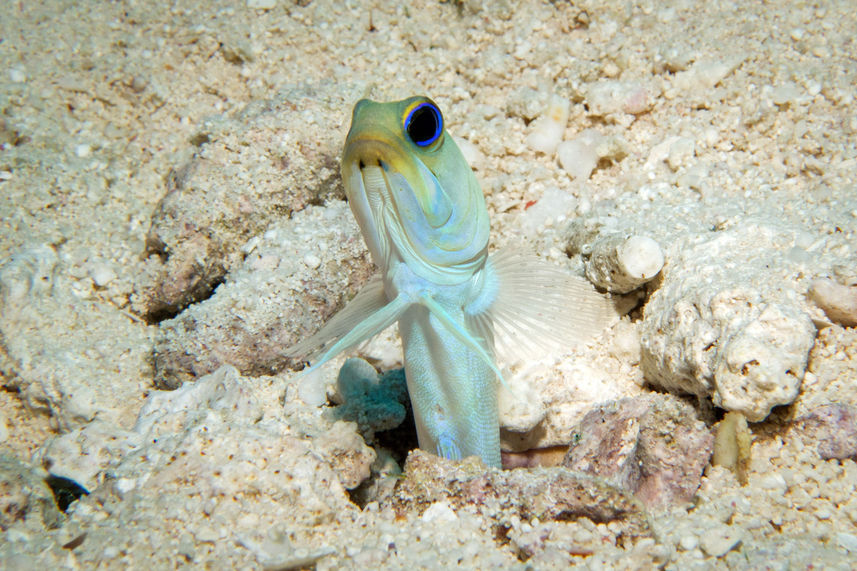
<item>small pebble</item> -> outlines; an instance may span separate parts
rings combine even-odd
[[[698,538],[691,534],[682,536],[679,540],[679,545],[683,551],[691,551],[697,548],[699,544]]]
[[[568,120],[569,112],[569,101],[558,96],[553,96],[545,112],[532,123],[530,133],[526,139],[527,146],[536,151],[548,154],[553,154],[562,140]]]
[[[857,287],[841,285],[829,279],[821,279],[813,282],[810,286],[808,296],[816,305],[822,309],[830,320],[845,327],[852,327],[857,326]]]
[[[762,489],[769,490],[779,494],[784,494],[788,489],[788,485],[783,476],[776,472],[772,472],[759,479],[758,484]]]
[[[721,557],[736,547],[741,541],[741,533],[729,526],[723,526],[718,528],[710,529],[704,531],[700,539],[700,546],[705,553],[713,557]]]
[[[773,102],[777,105],[783,106],[791,103],[799,97],[800,91],[796,84],[789,82],[775,87],[771,94]]]
[[[303,262],[309,269],[314,269],[318,268],[321,264],[321,259],[313,254],[308,254],[303,258]]]
[[[298,395],[300,399],[310,406],[319,407],[327,402],[327,388],[323,380],[322,373],[318,370],[313,371],[303,372],[298,385]]]
[[[559,162],[562,167],[573,179],[580,180],[587,180],[595,169],[599,159],[598,155],[594,146],[583,140],[579,139],[565,141],[559,144],[557,148],[557,154]]]
[[[479,149],[472,143],[465,139],[456,139],[455,141],[468,164],[475,170],[479,170],[484,162],[484,157]]]
[[[698,85],[704,88],[709,89],[717,85],[731,73],[741,61],[727,61],[718,61],[700,62],[694,65],[692,69],[695,75]]]
[[[714,452],[711,464],[723,466],[735,473],[741,485],[747,485],[751,450],[752,438],[746,419],[740,411],[732,411],[727,413],[722,421],[718,423],[716,430]]]
[[[130,86],[131,90],[136,93],[141,93],[145,90],[148,85],[148,81],[145,77],[141,76],[134,76],[131,81]]]
[[[652,147],[646,161],[646,165],[648,168],[652,168],[658,163],[665,160],[669,157],[671,145],[680,139],[678,136],[672,136],[667,138],[663,141]]]
[[[586,94],[586,100],[591,114],[599,116],[607,116],[622,113],[633,115],[641,114],[649,110],[653,104],[653,96],[649,89],[641,83],[618,80],[603,80],[589,85]]]
[[[241,250],[245,255],[249,255],[261,242],[262,238],[258,236],[255,236],[242,246]]]
[[[102,263],[97,263],[92,265],[89,271],[89,274],[94,284],[98,287],[104,287],[116,278],[116,274],[110,266]]]
[[[844,532],[840,532],[835,534],[836,542],[838,546],[845,548],[849,552],[857,554],[857,535],[849,533]]]
[[[618,253],[619,261],[629,277],[641,280],[649,280],[659,273],[664,264],[664,255],[660,246],[654,239],[644,236],[631,236],[622,245]]]
[[[115,490],[121,495],[124,495],[136,488],[136,481],[131,478],[120,478],[115,481],[114,486]]]
[[[690,160],[695,154],[695,143],[692,139],[685,137],[679,137],[670,145],[667,159],[667,163],[673,171],[677,170],[682,166],[687,165]]]
[[[16,67],[10,69],[8,73],[10,80],[14,83],[24,83],[27,79],[26,73],[20,68]]]
[[[457,514],[451,508],[448,503],[442,501],[434,503],[427,508],[421,517],[422,520],[428,523],[444,524],[444,522],[449,523],[456,521],[458,518]]]
[[[680,185],[685,186],[692,189],[699,190],[703,188],[705,180],[709,177],[709,168],[704,164],[698,163],[691,166],[679,177],[678,181]]]

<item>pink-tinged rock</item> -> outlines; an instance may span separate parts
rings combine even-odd
[[[819,455],[823,460],[857,458],[857,407],[847,404],[835,403],[817,407],[807,414],[797,420],[796,425],[798,432],[816,442]]]
[[[604,478],[621,489],[634,494],[650,508],[662,508],[690,500],[698,489],[702,471],[712,455],[714,438],[709,429],[699,420],[693,407],[678,398],[664,394],[653,394],[642,397],[624,399],[612,402],[590,411],[572,433],[571,445],[563,464],[568,468]]]

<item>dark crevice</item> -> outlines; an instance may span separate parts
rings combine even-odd
[[[85,488],[73,480],[65,477],[50,474],[45,480],[45,482],[51,490],[58,507],[64,514],[70,505],[81,497],[90,494]]]
[[[375,436],[376,445],[389,451],[396,462],[402,467],[409,452],[419,447],[414,417],[409,399],[406,404],[406,416],[402,424],[395,428],[390,430],[377,432]]]
[[[226,276],[220,276],[208,284],[198,286],[188,299],[186,303],[179,305],[163,303],[157,304],[145,314],[144,319],[150,324],[158,324],[166,320],[174,318],[190,306],[208,299],[213,296],[217,288],[226,281]]]

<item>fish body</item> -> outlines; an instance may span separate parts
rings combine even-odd
[[[459,459],[473,455],[479,455],[486,464],[499,466],[500,460],[497,396],[497,377],[491,363],[461,339],[461,333],[454,331],[423,303],[414,303],[399,318],[399,331],[403,345],[405,372],[417,429],[420,447],[450,459]],[[493,359],[493,339],[486,339],[466,328],[468,301],[481,293],[474,287],[479,280],[471,280],[455,285],[426,282],[417,277],[416,282],[451,321],[461,327]],[[399,262],[392,265],[397,278],[410,273],[408,266]],[[396,288],[394,295],[401,295],[402,290]],[[475,273],[484,272],[484,268],[475,269]]]
[[[488,254],[490,223],[481,188],[457,145],[444,129],[443,117],[436,103],[423,96],[385,104],[363,99],[355,105],[342,159],[342,174],[349,203],[380,274],[314,336],[285,351],[287,355],[298,356],[324,350],[315,367],[397,322],[403,345],[405,372],[421,448],[453,460],[477,454],[488,466],[500,466],[498,393],[501,376],[494,357],[497,343],[520,350],[580,340],[602,329],[615,315],[609,301],[586,284],[549,265],[515,252]]]

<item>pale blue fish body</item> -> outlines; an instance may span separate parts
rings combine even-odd
[[[402,338],[406,377],[417,429],[420,447],[450,459],[459,459],[472,455],[479,455],[487,465],[499,466],[500,460],[497,396],[497,376],[490,363],[465,343],[429,310],[425,305],[417,303],[408,308],[399,319],[399,332]],[[413,284],[428,291],[439,307],[456,323],[465,324],[467,320],[465,301],[477,294],[471,280],[460,284],[451,285],[426,282],[410,273],[408,266],[400,262],[392,266],[393,282],[409,280],[396,279],[405,275],[414,280]],[[483,339],[472,331],[467,330],[493,359],[493,339]],[[394,292],[400,291],[394,284]]]
[[[503,346],[523,350],[548,344],[564,346],[600,331],[615,315],[608,300],[598,294],[589,285],[529,256],[508,252],[488,255],[489,219],[481,188],[454,140],[445,132],[440,109],[424,96],[384,104],[362,99],[355,107],[342,158],[342,175],[350,205],[380,274],[314,336],[285,351],[287,355],[302,356],[322,347],[324,351],[314,368],[397,322],[403,345],[405,372],[421,448],[452,460],[477,454],[488,466],[500,466],[498,393],[501,376],[495,361],[495,336]]]

